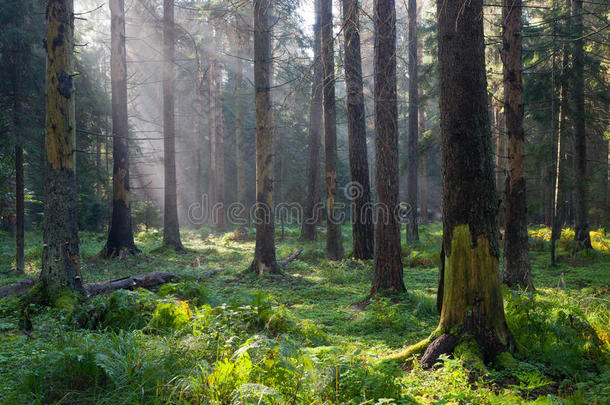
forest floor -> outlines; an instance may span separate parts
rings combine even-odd
[[[252,231],[244,240],[233,240],[233,234],[211,234],[209,229],[182,231],[186,254],[160,249],[163,234],[155,229],[135,235],[142,255],[122,259],[86,261],[98,253],[106,241],[103,234],[81,233],[82,275],[86,283],[157,271],[169,271],[177,276],[176,282],[150,291],[122,291],[80,302],[66,300],[55,308],[33,306],[27,309],[34,330],[26,335],[19,329],[23,317],[18,299],[11,297],[0,300],[0,403],[105,403],[116,404],[217,403],[221,404],[398,403],[446,404],[495,403],[610,403],[610,237],[592,232],[595,250],[586,255],[569,252],[570,230],[565,231],[560,244],[560,265],[552,268],[549,262],[548,228],[531,229],[531,255],[536,293],[504,291],[507,321],[515,337],[517,351],[514,359],[486,365],[467,353],[444,359],[432,370],[422,370],[416,359],[402,364],[381,360],[428,336],[438,324],[435,302],[438,274],[438,254],[441,238],[440,223],[420,227],[421,242],[404,249],[404,279],[408,294],[368,300],[373,262],[346,260],[331,263],[325,259],[324,240],[309,244],[298,240],[298,231],[288,227],[277,239],[277,258],[285,258],[301,246],[305,249],[298,259],[285,266],[284,275],[260,277],[244,272],[252,258],[254,246]],[[0,234],[0,284],[5,285],[24,277],[11,272],[14,245],[9,234]],[[40,267],[42,241],[39,233],[27,233],[26,276],[35,277]],[[350,229],[343,227],[345,246],[349,248]],[[225,268],[213,276],[204,276],[205,270]]]

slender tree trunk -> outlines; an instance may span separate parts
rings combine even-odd
[[[323,73],[321,53],[321,0],[314,0],[315,4],[315,22],[313,30],[314,34],[314,48],[313,71],[312,91],[309,116],[309,131],[308,148],[309,152],[307,170],[307,193],[304,206],[304,215],[302,224],[301,235],[304,240],[316,240],[316,228],[319,218],[319,211],[316,206],[320,200],[320,155],[322,128],[322,101]]]
[[[343,0],[344,38],[345,57],[344,61],[346,86],[347,92],[346,96],[348,121],[349,151],[349,156],[351,179],[352,184],[350,189],[353,243],[353,254],[356,259],[372,259],[374,254],[374,233],[372,216],[366,136],[365,109],[363,91],[359,27],[359,9],[358,0]]]
[[[214,87],[215,109],[215,127],[214,125],[215,134],[214,138],[215,144],[215,161],[216,165],[215,172],[215,184],[216,188],[215,192],[217,208],[215,206],[215,213],[214,217],[216,229],[223,232],[226,228],[225,211],[225,188],[224,141],[223,116],[223,109],[221,97],[222,87],[222,66],[217,62],[213,71],[214,72],[213,83]]]
[[[419,162],[419,195],[418,193],[420,210],[419,219],[420,223],[428,224],[428,195],[427,174],[426,169],[428,148],[420,151]],[[426,128],[426,123],[423,99],[423,87],[418,84],[418,135],[423,136]],[[423,64],[422,51],[422,40],[418,37],[417,44],[418,66],[418,72],[422,71]],[[418,8],[417,24],[421,26],[421,2]]]
[[[405,292],[401,256],[400,224],[397,213],[399,206],[398,151],[398,124],[396,66],[396,16],[394,0],[375,0],[374,5],[375,45],[374,70],[375,130],[376,135],[375,185],[377,200],[375,215],[375,239],[374,272],[371,295],[386,291]]]
[[[201,147],[201,127],[202,105],[202,79],[200,76],[201,72],[198,72],[199,74],[197,78],[197,86],[195,90],[194,123],[194,134],[193,134],[195,143],[194,158],[194,167],[195,171],[194,178],[194,185],[195,195],[194,202],[201,202],[203,194],[202,185]]]
[[[420,154],[420,164],[419,162],[420,170],[420,221],[425,224],[429,223],[428,222],[428,201],[427,194],[428,190],[427,179],[427,150],[423,150]]]
[[[562,161],[564,132],[565,130],[565,121],[564,102],[566,95],[566,87],[564,83],[565,69],[565,65],[567,61],[565,44],[562,52],[562,56],[559,81],[559,101],[557,117],[553,116],[553,120],[557,122],[556,131],[556,143],[555,166],[553,205],[553,212],[551,228],[551,263],[554,267],[557,263],[556,256],[556,241],[560,239],[561,235],[561,213],[562,213],[560,200],[562,196],[562,178],[563,168]],[[555,77],[555,59],[553,56],[553,80]],[[555,87],[553,82],[553,101],[555,97]]]
[[[474,0],[468,3],[458,0],[437,2],[438,19],[441,135],[441,161],[443,197],[443,241],[441,255],[441,274],[439,288],[439,301],[441,312],[439,326],[432,337],[444,334],[457,335],[458,341],[470,335],[479,343],[486,359],[492,359],[509,344],[509,333],[505,319],[498,270],[499,250],[497,216],[497,197],[494,176],[494,166],[491,151],[491,134],[487,104],[482,0]],[[444,350],[425,354],[421,361],[436,361],[429,356],[452,350],[452,345]],[[428,348],[434,351],[434,343]]]
[[[24,221],[25,217],[24,204],[24,174],[23,163],[24,165],[21,130],[21,113],[19,59],[19,55],[18,42],[16,42],[13,60],[13,106],[14,122],[13,122],[15,138],[15,198],[16,230],[15,234],[16,242],[16,268],[19,273],[24,272]]]
[[[344,255],[341,237],[341,225],[337,219],[339,217],[336,212],[337,182],[337,147],[336,126],[334,58],[332,0],[321,0],[321,50],[323,69],[323,113],[325,148],[325,177],[326,199],[327,229],[327,236],[326,247],[327,255],[330,260],[340,260]]]
[[[588,220],[588,190],[587,167],[586,135],[585,104],[584,61],[584,42],[581,38],[584,32],[583,19],[583,0],[573,0],[572,5],[576,39],[574,43],[573,60],[573,74],[572,81],[574,88],[573,96],[574,104],[574,125],[575,129],[574,140],[575,156],[574,154],[576,185],[574,198],[575,218],[575,236],[574,240],[577,244],[579,249],[591,249],[591,243]]]
[[[503,50],[504,104],[506,124],[509,145],[508,162],[508,174],[506,194],[507,211],[504,247],[503,282],[509,286],[530,290],[534,289],[530,269],[527,225],[526,180],[524,174],[525,142],[523,124],[523,118],[524,114],[522,96],[523,89],[522,72],[521,0],[504,0],[503,15]]]
[[[495,126],[497,131],[496,146],[496,186],[497,192],[500,197],[499,212],[498,219],[500,228],[505,228],[506,222],[506,211],[505,192],[504,188],[506,176],[506,166],[505,162],[506,150],[506,140],[504,115],[500,110],[501,106],[497,104],[494,110]]]
[[[75,176],[75,108],[73,83],[74,61],[73,53],[74,39],[73,0],[48,0],[46,12],[46,29],[45,46],[47,54],[46,83],[46,116],[45,149],[47,161],[46,167],[42,265],[40,280],[47,291],[53,296],[59,288],[66,287],[82,292],[82,282],[79,266],[79,249],[77,211],[77,194]]]
[[[175,83],[173,62],[175,53],[174,32],[174,0],[164,0],[163,35],[164,44],[163,51],[164,61],[163,84],[163,110],[164,118],[163,122],[164,138],[164,171],[165,175],[164,186],[165,191],[164,214],[164,244],[172,247],[177,250],[184,250],[180,238],[177,208],[176,163],[175,150]]]
[[[208,109],[209,131],[208,137],[209,141],[209,169],[208,188],[210,208],[211,212],[217,201],[217,197],[216,193],[217,189],[217,162],[216,162],[218,155],[216,149],[217,144],[216,139],[216,106],[215,87],[214,82],[216,65],[214,59],[215,49],[213,48],[210,56],[210,60],[208,70],[208,95],[209,105]],[[214,218],[210,218],[212,224],[216,224]]]
[[[419,108],[418,91],[418,62],[417,45],[418,41],[417,28],[417,9],[416,0],[408,0],[408,38],[409,60],[408,64],[409,76],[409,119],[407,169],[407,200],[408,206],[406,226],[406,242],[411,243],[419,240],[418,229],[418,216],[417,212],[418,202],[418,124],[419,115],[418,112]]]
[[[234,92],[236,111],[236,118],[235,122],[236,128],[236,166],[237,188],[237,201],[243,209],[243,211],[238,218],[247,224],[248,213],[247,209],[246,186],[246,171],[245,162],[246,158],[245,147],[244,122],[243,116],[244,112],[243,97],[242,93],[243,89],[243,64],[242,60],[243,50],[243,43],[241,39],[238,39],[238,56],[236,73],[235,94]],[[241,225],[237,229],[244,229]]]
[[[269,16],[271,12],[271,0],[254,0],[254,74],[256,129],[256,208],[254,220],[256,224],[256,235],[255,254],[251,269],[261,276],[265,271],[276,273],[280,271],[276,260],[274,226],[273,203],[273,144],[272,111],[270,89],[270,75],[272,67],[271,46],[271,28],[269,24]]]
[[[113,150],[113,206],[111,224],[105,251],[107,257],[121,255],[123,251],[135,254],[138,250],[135,245],[133,237],[130,204],[128,141],[127,80],[125,38],[125,25],[124,0],[110,0],[111,20],[111,66],[112,100]]]

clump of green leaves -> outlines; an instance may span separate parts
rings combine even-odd
[[[166,297],[170,296],[175,297],[193,304],[195,306],[200,306],[209,302],[209,294],[204,285],[201,283],[187,281],[185,282],[164,284],[158,289],[157,295],[161,297]]]
[[[153,293],[143,289],[139,289],[135,291],[119,290],[112,293],[107,297],[101,296],[96,297],[89,301],[84,303],[73,311],[68,318],[69,322],[77,327],[88,329],[131,330],[140,329],[147,325],[151,318],[157,303],[157,299]]]
[[[525,358],[543,363],[548,366],[548,372],[557,377],[583,378],[587,372],[595,368],[595,362],[601,359],[604,355],[601,342],[594,329],[587,321],[585,314],[576,306],[563,305],[555,301],[533,294],[513,291],[507,295],[506,316],[509,327],[513,333],[519,354]]]

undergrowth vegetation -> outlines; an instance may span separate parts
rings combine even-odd
[[[607,237],[591,233],[597,250],[583,258],[569,251],[569,231],[562,236],[559,267],[549,266],[546,229],[531,231],[533,274],[537,293],[504,290],[506,316],[516,347],[515,357],[501,356],[492,364],[484,364],[466,348],[440,360],[436,368],[424,370],[416,358],[401,364],[382,359],[428,336],[439,322],[435,304],[440,224],[420,227],[422,241],[403,251],[407,294],[369,299],[371,262],[344,260],[333,264],[324,258],[323,242],[305,243],[302,257],[285,268],[285,275],[257,277],[244,272],[253,251],[252,237],[234,238],[232,234],[212,235],[206,230],[182,232],[188,253],[159,252],[162,236],[155,228],[137,235],[137,242],[144,254],[122,260],[84,262],[82,271],[86,283],[159,270],[175,273],[177,281],[152,290],[120,291],[82,301],[72,308],[28,307],[33,332],[21,333],[22,308],[15,297],[0,300],[0,402],[8,404],[88,403],[111,404],[386,404],[502,404],[534,402],[541,404],[604,404],[610,402],[610,255]],[[98,252],[105,239],[96,234],[81,234],[82,252],[85,259]],[[27,275],[36,276],[39,235],[29,234]],[[302,244],[293,229],[278,244],[278,257],[285,257]],[[3,235],[1,268],[10,268],[8,235]],[[20,277],[7,272],[2,282],[9,283]],[[204,276],[205,270],[225,268],[213,276]]]

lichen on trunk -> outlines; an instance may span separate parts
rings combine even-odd
[[[491,354],[507,345],[509,337],[508,329],[504,317],[503,300],[498,278],[498,258],[491,253],[489,240],[483,235],[476,236],[476,244],[472,244],[472,238],[468,224],[461,224],[454,228],[451,243],[451,250],[446,253],[444,271],[443,303],[439,325],[435,334],[446,333],[460,334],[465,333],[471,334],[485,343],[483,349]]]

